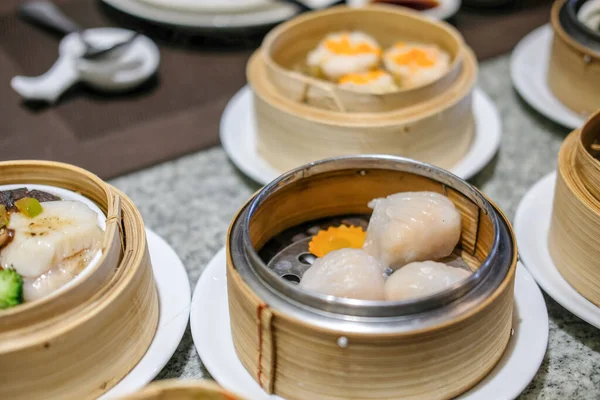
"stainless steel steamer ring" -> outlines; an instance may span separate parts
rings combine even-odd
[[[498,209],[492,204],[474,187],[451,173],[430,165],[401,157],[377,155],[365,155],[333,158],[312,163],[286,173],[263,188],[240,212],[232,225],[228,244],[233,264],[248,286],[270,307],[293,317],[305,323],[333,330],[370,334],[392,334],[418,331],[458,320],[483,303],[503,282],[514,260],[516,250],[512,240],[511,229]],[[249,228],[255,214],[271,196],[289,185],[326,173],[336,172],[365,176],[375,170],[387,170],[405,172],[426,177],[459,192],[478,206],[492,220],[494,235],[492,246],[487,257],[476,271],[467,279],[440,293],[418,299],[406,301],[370,301],[339,298],[305,291],[287,281],[267,266],[251,243]]]

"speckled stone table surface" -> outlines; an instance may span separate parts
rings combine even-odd
[[[224,244],[228,225],[235,212],[259,186],[246,178],[234,168],[221,148],[213,148],[116,179],[111,182],[127,193],[135,202],[143,214],[146,225],[164,237],[174,248],[186,265],[192,290],[209,260]],[[509,56],[503,56],[481,64],[479,84],[495,101],[503,119],[503,133],[500,151],[494,159],[472,182],[490,196],[512,219],[521,198],[532,184],[556,168],[558,150],[568,131],[539,115],[522,101],[512,87],[509,75]],[[545,294],[550,320],[548,349],[539,372],[519,399],[600,399],[600,331],[570,313]],[[181,343],[170,361],[156,378],[210,378],[194,347],[189,326]],[[185,203],[185,212],[173,205]]]

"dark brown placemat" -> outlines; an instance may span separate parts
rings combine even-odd
[[[459,13],[450,21],[460,30],[466,41],[474,50],[479,60],[482,60],[509,52],[523,37],[534,29],[547,23],[550,18],[550,11],[553,0],[514,0],[508,5],[503,7],[487,8],[475,8],[463,6]],[[484,4],[491,0],[470,0],[469,4],[478,2]]]
[[[59,38],[23,22],[17,18],[14,7],[3,7],[0,18],[0,159],[36,158],[64,161],[79,165],[107,178],[217,144],[220,115],[228,100],[245,82],[244,65],[251,51],[247,49],[239,49],[241,43],[198,43],[192,46],[168,45],[160,42],[161,64],[157,77],[140,89],[125,95],[114,96],[104,95],[82,88],[70,92],[53,108],[37,104],[24,104],[20,98],[10,87],[10,79],[16,75],[37,75],[46,71],[56,58]],[[60,1],[60,7],[71,17],[85,27],[116,25],[115,21],[107,15],[99,2],[86,0]]]
[[[220,115],[228,100],[245,82],[245,63],[253,48],[259,44],[263,31],[241,31],[210,37],[208,32],[187,31],[140,21],[113,10],[97,0],[58,0],[59,7],[84,27],[109,26],[124,26],[137,29],[151,36],[159,43],[162,58],[158,76],[139,89],[126,95],[107,96],[81,87],[68,93],[53,107],[24,103],[8,84],[14,75],[36,75],[44,72],[56,60],[59,38],[21,21],[16,15],[17,0],[1,0],[0,6],[0,159],[36,158],[69,162],[87,168],[105,179],[217,144]],[[497,10],[462,10],[451,22],[457,25],[480,59],[498,55],[510,50],[526,33],[548,20],[550,0],[517,0],[516,4]]]

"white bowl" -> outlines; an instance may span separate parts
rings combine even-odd
[[[98,217],[97,224],[104,232],[106,229],[106,217],[102,210],[92,201],[78,193],[65,189],[47,185],[31,184],[25,183],[21,184],[0,185],[0,191],[12,190],[26,187],[29,190],[39,190],[59,197],[63,200],[79,201],[87,205],[92,210],[97,213]],[[102,249],[100,249],[88,264],[77,276],[67,283],[56,290],[52,292],[52,294],[61,292],[72,286],[90,272],[102,257]]]

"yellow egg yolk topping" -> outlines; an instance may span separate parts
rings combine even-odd
[[[309,251],[317,257],[323,257],[329,252],[346,248],[354,248],[358,249],[362,248],[367,233],[360,227],[342,225],[338,227],[331,227],[326,230],[319,231],[317,235],[315,235],[309,243]]]
[[[381,50],[373,46],[366,42],[352,43],[347,35],[344,35],[338,38],[326,40],[324,44],[327,49],[331,52],[340,55],[352,55],[367,54],[371,53],[380,54]]]
[[[412,49],[406,52],[395,56],[393,60],[396,64],[404,66],[415,65],[422,67],[431,67],[436,63],[429,56],[425,51],[418,49]]]
[[[379,70],[372,70],[362,73],[352,73],[345,75],[339,79],[338,84],[344,84],[351,83],[361,85],[367,84],[380,78],[386,75],[385,71]]]

